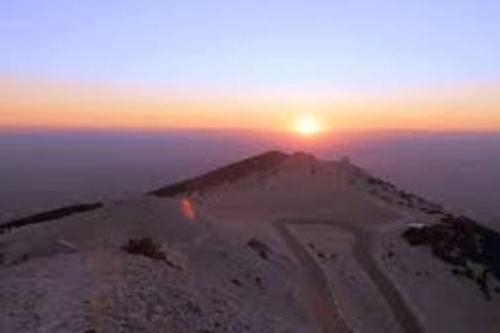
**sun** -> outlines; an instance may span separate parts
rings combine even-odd
[[[307,136],[311,136],[319,133],[322,129],[322,127],[320,123],[317,118],[312,115],[305,115],[303,116],[297,120],[294,126],[294,131],[302,135]]]

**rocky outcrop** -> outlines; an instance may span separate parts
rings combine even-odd
[[[496,278],[497,284],[500,283],[500,234],[493,230],[483,226],[476,222],[468,218],[464,217],[445,216],[440,223],[434,224],[429,226],[415,227],[411,227],[404,232],[402,236],[411,246],[427,246],[431,248],[433,255],[448,264],[455,266],[452,270],[453,274],[467,278],[475,282],[487,300],[491,299],[491,293],[490,276]],[[496,286],[493,290],[497,290]]]

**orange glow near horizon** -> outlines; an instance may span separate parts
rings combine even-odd
[[[342,96],[331,93],[313,94],[284,94],[280,95],[215,93],[196,91],[186,93],[174,89],[154,90],[109,87],[28,81],[4,80],[0,80],[0,128],[52,128],[73,129],[77,128],[104,129],[248,129],[282,131],[292,131],[309,137],[328,130],[382,130],[386,129],[442,131],[459,130],[500,130],[500,84],[492,85],[464,87],[453,89],[431,89],[424,91],[415,91],[410,94],[376,95],[363,94]],[[301,110],[313,110],[314,114],[297,118]]]

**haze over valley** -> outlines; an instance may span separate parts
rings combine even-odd
[[[165,183],[193,176],[215,167],[265,150],[281,148],[290,151],[306,150],[326,159],[349,157],[359,165],[409,191],[417,193],[486,222],[500,223],[500,134],[490,133],[369,132],[365,133],[356,132],[335,134],[318,140],[302,142],[290,139],[289,135],[250,131],[193,131],[185,130],[160,133],[85,131],[74,133],[55,131],[39,131],[28,133],[20,131],[4,131],[1,135],[0,148],[0,180],[3,185],[0,189],[0,204],[3,220],[48,208],[96,198],[114,198],[140,194]]]

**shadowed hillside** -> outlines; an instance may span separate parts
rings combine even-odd
[[[266,171],[276,166],[281,163],[290,156],[279,151],[271,151],[266,153],[237,162],[197,177],[170,185],[159,189],[149,194],[160,197],[173,197],[182,194],[188,194],[197,191],[202,191],[208,188],[226,183],[234,182],[252,173]]]
[[[88,212],[100,208],[104,205],[101,203],[92,203],[90,204],[82,204],[64,207],[32,215],[31,216],[10,221],[0,225],[0,233],[2,233],[13,228],[15,228],[59,219],[70,216],[75,214]]]

